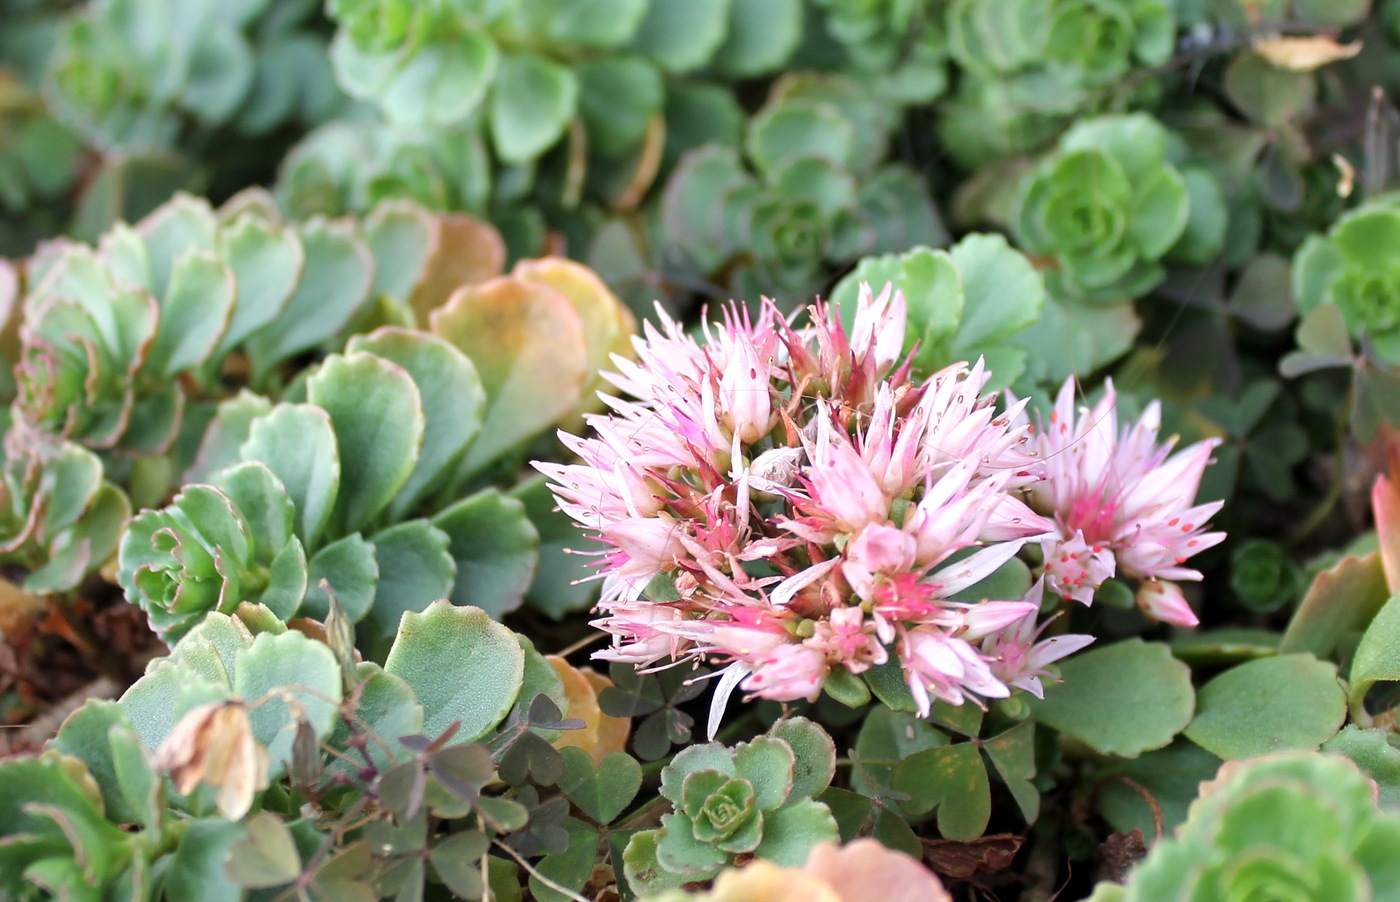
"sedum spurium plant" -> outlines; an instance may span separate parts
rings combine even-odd
[[[1081,120],[1062,135],[1055,151],[1028,173],[1019,187],[1011,225],[1018,241],[1027,252],[1052,258],[1055,266],[1046,275],[1052,291],[1095,302],[1114,302],[1143,295],[1160,283],[1166,274],[1161,263],[1177,246],[1194,242],[1189,231],[1223,219],[1221,195],[1208,174],[1196,170],[1189,176],[1169,161],[1169,133],[1153,119],[1141,114]],[[1206,245],[1204,256],[1209,259],[1217,248]],[[1209,211],[1193,210],[1193,206],[1212,205]]]
[[[1330,832],[1305,853],[1234,843],[1258,801],[1246,792],[1208,841],[1166,840],[1220,764],[1278,750],[1350,756],[1394,805],[1395,492],[1377,489],[1372,546],[1363,493],[1399,419],[1388,296],[1397,16],[1388,1],[927,0],[623,3],[600,20],[587,3],[341,3],[314,3],[0,0],[0,241],[9,254],[68,231],[0,276],[0,357],[22,369],[0,383],[7,419],[0,517],[0,709],[11,723],[89,689],[73,651],[123,686],[148,658],[145,616],[176,646],[118,702],[83,706],[44,758],[3,764],[4,896],[162,898],[633,898],[653,881],[715,898],[862,898],[894,887],[839,882],[874,840],[896,850],[923,898],[936,871],[954,895],[1082,898],[1158,844],[1170,871],[1209,897],[1257,891],[1344,898],[1359,886],[1383,895],[1386,875]],[[821,792],[788,792],[750,757],[796,715],[830,733],[837,769]],[[614,686],[535,651],[587,654],[583,611],[601,590]],[[604,540],[603,579],[581,581],[578,533],[548,485]],[[901,342],[890,317],[858,313],[862,290],[890,280],[906,299]],[[633,323],[616,299],[667,306],[631,365]],[[694,724],[735,688],[749,696],[707,746]],[[700,299],[747,298],[746,311],[704,331],[693,316]],[[822,299],[816,320],[774,315],[760,297]],[[233,193],[278,171],[277,204],[260,192]],[[0,740],[38,747],[43,719]],[[1363,809],[1306,789],[1313,810]],[[1035,533],[1005,536],[1003,504]],[[211,197],[163,202],[178,185]],[[1355,779],[1323,774],[1346,800]],[[333,78],[369,102],[344,104]]]
[[[731,749],[715,743],[691,746],[676,755],[662,771],[660,794],[674,809],[662,818],[660,829],[636,833],[629,841],[624,858],[627,880],[637,893],[648,895],[714,876],[737,856],[748,854],[789,867],[802,863],[819,843],[835,841],[839,835],[837,823],[825,805],[812,798],[828,786],[835,770],[835,747],[821,727],[803,717],[779,721],[765,734]]]
[[[489,486],[492,468],[551,425],[573,422],[593,404],[594,370],[634,329],[631,314],[588,269],[557,257],[521,262],[505,275],[501,238],[486,224],[462,215],[436,215],[404,202],[385,203],[362,221],[285,223],[268,196],[249,192],[217,210],[196,198],[180,195],[134,227],[117,226],[95,246],[61,241],[43,248],[14,282],[19,361],[7,443],[9,512],[4,560],[26,566],[34,590],[70,590],[111,558],[116,524],[131,513],[124,489],[142,503],[161,502],[126,528],[118,579],[160,633],[174,640],[212,609],[229,613],[242,601],[259,600],[287,618],[311,597],[306,613],[325,614],[324,578],[357,621],[381,598],[364,638],[384,653],[401,613],[454,593],[458,573],[471,578],[473,600],[500,613],[519,605],[529,591],[540,551],[537,526],[551,519],[528,484],[509,495]],[[315,368],[289,380],[287,360],[344,348]],[[416,580],[379,579],[401,563],[417,572]],[[551,599],[555,611],[581,601]]]
[[[284,889],[338,898],[377,898],[401,885],[420,886],[429,871],[459,898],[480,898],[488,881],[496,894],[517,889],[521,879],[506,858],[487,866],[484,856],[493,843],[510,850],[520,864],[563,849],[558,836],[595,828],[561,816],[560,801],[573,797],[606,824],[636,793],[636,784],[598,786],[597,778],[573,765],[545,740],[583,723],[563,716],[570,699],[558,674],[530,644],[476,609],[443,603],[407,614],[384,666],[355,662],[348,621],[336,609],[326,623],[329,645],[285,627],[264,608],[246,603],[235,618],[211,613],[116,702],[90,702],[69,718],[45,756],[0,763],[7,815],[3,829],[9,853],[0,865],[0,885],[9,899],[96,898],[113,891],[134,899],[177,898],[192,892],[203,898],[242,899],[261,890]],[[604,759],[615,770],[637,764],[616,750]],[[543,875],[536,894],[561,886]],[[556,794],[553,806],[541,804],[540,790]],[[537,875],[560,870],[543,861]]]
[[[1400,814],[1377,807],[1377,786],[1354,763],[1339,755],[1294,753],[1226,763],[1214,781],[1204,783],[1184,822],[1173,837],[1156,845],[1146,859],[1133,869],[1124,885],[1102,884],[1090,898],[1095,902],[1150,900],[1170,898],[1207,898],[1233,902],[1262,898],[1358,900],[1387,897],[1400,891],[1400,877],[1391,865],[1391,851],[1400,835]]]

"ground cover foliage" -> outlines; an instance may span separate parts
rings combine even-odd
[[[237,0],[0,0],[0,714],[0,899],[937,900],[1400,899],[1400,694],[1400,111],[1400,4],[1389,0]]]

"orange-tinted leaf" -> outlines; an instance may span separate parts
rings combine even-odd
[[[468,451],[462,467],[472,473],[577,410],[588,375],[588,355],[583,323],[572,303],[556,289],[501,276],[479,285],[464,286],[455,291],[446,305],[430,314],[431,331],[463,351],[476,366],[488,398],[480,433]]]
[[[503,272],[506,254],[503,240],[499,232],[490,224],[465,214],[448,214],[437,216],[437,238],[435,246],[411,295],[410,304],[420,323],[427,322],[431,313],[446,303],[453,292],[462,286],[478,284],[498,276]]]

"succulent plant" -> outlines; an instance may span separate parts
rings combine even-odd
[[[578,418],[604,358],[623,345],[632,328],[631,316],[589,270],[566,261],[545,259],[520,263],[510,275],[463,287],[430,315],[435,334],[391,326],[351,338],[344,353],[328,357],[301,385],[306,401],[274,403],[247,393],[223,402],[209,426],[191,477],[209,484],[188,484],[170,506],[138,515],[121,541],[120,578],[128,599],[149,612],[153,628],[174,639],[210,611],[229,613],[242,601],[259,601],[280,618],[326,615],[330,599],[320,583],[325,580],[352,622],[365,621],[365,644],[383,654],[403,614],[444,596],[502,613],[519,605],[535,574],[539,537],[520,500],[488,486],[464,498],[456,490],[548,427]],[[410,239],[423,220],[410,217],[398,223]]]
[[[883,120],[886,115],[850,81],[833,78],[793,78],[776,84],[768,102],[747,125],[742,157],[738,149],[713,142],[684,155],[667,184],[661,203],[663,257],[683,257],[703,275],[738,269],[728,277],[735,295],[755,299],[761,293],[802,296],[821,284],[827,266],[848,263],[865,254],[906,248],[911,242],[941,243],[946,236],[919,175],[897,164],[881,165]]]
[[[1356,900],[1385,897],[1400,890],[1400,880],[1391,864],[1393,847],[1400,839],[1400,815],[1378,809],[1375,785],[1348,759],[1325,753],[1291,753],[1224,764],[1216,780],[1203,785],[1201,794],[1174,837],[1156,844],[1147,858],[1130,872],[1125,885],[1101,884],[1092,897],[1093,902],[1127,902],[1173,898],[1206,898],[1232,902],[1263,898],[1311,900]]]
[[[1056,150],[1026,174],[1018,189],[1011,223],[1018,242],[1027,252],[1052,258],[1055,265],[1045,275],[1052,292],[1098,302],[1110,302],[1140,296],[1158,285],[1166,275],[1162,262],[1186,237],[1194,224],[1204,229],[1207,217],[1193,216],[1193,203],[1224,205],[1218,190],[1193,196],[1184,173],[1169,161],[1169,133],[1152,118],[1142,114],[1093,118],[1078,122],[1061,137]],[[1223,210],[1210,221],[1224,219]]]
[[[254,461],[220,472],[220,485],[186,485],[166,509],[141,512],[126,528],[122,538],[118,579],[130,600],[147,612],[153,629],[173,643],[212,611],[230,614],[243,602],[261,603],[285,620],[298,608],[308,584],[306,551],[292,531],[294,507],[284,487],[267,467]]]
[[[848,62],[844,69],[853,77],[872,88],[878,95],[903,103],[929,103],[944,93],[948,83],[947,63],[948,53],[943,18],[943,3],[938,0],[819,0],[817,5],[825,9],[825,29],[846,51]]]
[[[484,140],[474,123],[422,132],[411,132],[377,120],[358,121],[336,120],[308,134],[282,161],[277,188],[278,200],[291,216],[302,219],[317,214],[332,216],[368,211],[387,199],[407,199],[431,210],[486,213],[491,202],[494,174]]]
[[[343,100],[332,80],[322,41],[304,24],[316,5],[300,1],[278,5],[274,15],[267,0],[228,5],[212,0],[178,4],[167,0],[100,0],[89,5],[62,25],[48,67],[45,87],[57,114],[99,148],[144,151],[174,148],[187,123],[207,129],[230,124],[249,134],[261,134],[289,120],[315,122],[335,112]]]
[[[325,898],[379,898],[387,887],[435,879],[461,898],[480,897],[483,883],[517,885],[519,875],[483,862],[493,840],[506,839],[519,854],[540,859],[531,888],[542,899],[547,886],[578,891],[586,881],[558,864],[575,841],[592,856],[599,834],[568,814],[567,800],[541,804],[536,785],[506,777],[514,752],[528,744],[561,758],[537,735],[579,725],[560,713],[572,705],[549,663],[524,640],[477,609],[438,603],[406,615],[385,666],[354,660],[349,623],[336,612],[325,625],[323,642],[286,627],[259,605],[244,604],[233,618],[215,612],[186,634],[116,701],[90,700],[67,718],[42,756],[0,761],[1,895],[15,900],[207,897],[238,900],[293,883]],[[579,749],[568,749],[570,763],[549,779],[602,824],[618,817],[642,781],[637,762],[614,751],[599,768]],[[553,710],[552,730],[537,725],[536,708]],[[284,805],[297,798],[302,817],[284,818]]]
[[[90,452],[69,442],[53,447],[32,445],[7,451],[0,480],[0,561],[26,567],[25,588],[36,592],[66,591],[75,588],[86,575],[99,568],[114,554],[122,525],[132,511],[124,493],[104,478],[102,463]]]
[[[834,744],[820,727],[803,717],[780,721],[764,735],[730,749],[716,742],[684,748],[662,771],[661,795],[673,804],[673,813],[664,816],[660,828],[635,834],[629,841],[624,858],[628,882],[638,893],[651,894],[693,881],[709,879],[739,855],[749,854],[787,866],[801,865],[816,844],[838,839],[837,825],[828,808],[811,797],[827,788],[834,770]]]
[[[1094,93],[1108,88],[1135,65],[1159,65],[1172,54],[1176,28],[1170,4],[1155,0],[968,0],[956,0],[946,9],[948,52],[966,74],[940,120],[940,130],[952,153],[970,167],[982,167],[988,159],[1035,149],[1053,137],[1069,115],[1094,106]]]
[[[1293,288],[1300,312],[1305,315],[1324,304],[1334,306],[1340,313],[1352,338],[1366,338],[1379,357],[1389,365],[1400,364],[1400,255],[1394,251],[1396,237],[1400,235],[1400,199],[1388,195],[1369,202],[1339,218],[1327,235],[1312,235],[1305,240],[1294,257]]]
[[[352,96],[376,102],[391,122],[411,126],[453,126],[476,119],[488,134],[497,157],[509,165],[533,162],[564,136],[577,115],[591,139],[616,155],[641,145],[648,117],[659,112],[663,101],[662,73],[685,73],[708,65],[739,78],[767,74],[783,64],[801,38],[802,6],[793,0],[755,6],[719,0],[688,4],[665,0],[631,0],[608,7],[607,16],[596,16],[590,8],[549,0],[511,0],[486,8],[458,3],[427,7],[405,0],[335,0],[328,11],[340,28],[330,51],[340,83]]]
[[[182,194],[133,227],[118,224],[95,247],[62,241],[45,249],[29,263],[30,288],[24,299],[15,422],[28,431],[133,454],[162,454],[178,436],[187,402],[219,392],[218,377],[222,363],[236,348],[246,354],[255,378],[263,378],[283,359],[315,347],[335,336],[370,299],[375,259],[353,226],[319,220],[295,227],[281,225],[253,196],[218,213],[203,201]]]

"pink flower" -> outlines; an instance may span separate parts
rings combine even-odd
[[[815,702],[830,671],[830,665],[824,652],[816,646],[804,643],[779,645],[753,663],[751,673],[741,685],[746,690],[757,696],[778,700],[792,700],[802,698]]]
[[[613,646],[596,656],[650,668],[694,657],[717,667],[710,731],[734,690],[776,700],[814,699],[837,667],[859,675],[896,657],[922,714],[938,699],[954,704],[1006,697],[1016,687],[1039,693],[1045,665],[1089,641],[1081,636],[1038,641],[1039,599],[968,598],[967,593],[1017,555],[1028,540],[1041,542],[1048,585],[1087,602],[1096,586],[1116,571],[1145,579],[1190,578],[1180,562],[1219,537],[1199,525],[1219,507],[1190,505],[1211,448],[1205,444],[1173,456],[1156,442],[1155,412],[1115,440],[1111,398],[1071,429],[1073,385],[1062,392],[1048,431],[1032,434],[1020,401],[999,412],[984,362],[952,366],[914,382],[904,352],[906,300],[890,287],[877,295],[862,286],[849,336],[836,309],[816,302],[806,328],[791,326],[767,300],[753,314],[730,306],[699,342],[663,313],[634,343],[635,361],[615,356],[611,383],[629,398],[601,395],[610,413],[586,417],[590,436],[560,435],[579,462],[535,465],[548,477],[561,509],[600,542],[598,627],[613,635]],[[1139,598],[1155,616],[1184,622],[1172,584],[1158,581]]]
[[[956,705],[962,705],[971,693],[984,698],[1003,698],[1009,696],[1009,689],[993,673],[986,658],[965,640],[954,638],[935,628],[922,626],[904,631],[899,643],[899,654],[904,670],[907,684],[914,698],[920,717],[927,717],[934,701],[941,700]]]
[[[1152,580],[1142,584],[1136,594],[1137,605],[1153,620],[1190,628],[1198,625],[1199,621],[1187,602],[1181,589],[1177,584],[1165,581]]]
[[[1043,698],[1043,690],[1040,678],[1051,675],[1044,668],[1049,664],[1085,647],[1095,641],[1091,635],[1061,635],[1037,642],[1052,620],[1047,620],[1037,629],[1035,611],[1039,609],[1044,583],[1042,579],[1034,585],[1025,599],[1033,605],[1030,612],[1004,629],[987,637],[982,643],[981,650],[989,659],[989,665],[994,676],[1008,685],[1026,690],[1039,698]]]
[[[1171,455],[1174,438],[1159,444],[1160,406],[1153,402],[1138,422],[1118,433],[1116,415],[1117,397],[1110,380],[1099,404],[1074,416],[1075,383],[1071,378],[1062,386],[1047,424],[1034,437],[1045,478],[1026,487],[1031,508],[1054,519],[1055,532],[1041,541],[1047,582],[1054,593],[1088,603],[1103,580],[1116,574],[1144,581],[1202,578],[1199,571],[1183,566],[1190,557],[1224,540],[1223,532],[1206,532],[1207,522],[1224,503],[1193,504],[1216,439],[1205,440]],[[1143,607],[1152,617],[1163,611],[1168,621],[1184,625],[1183,605],[1161,603]],[[1171,589],[1152,589],[1158,595]]]

